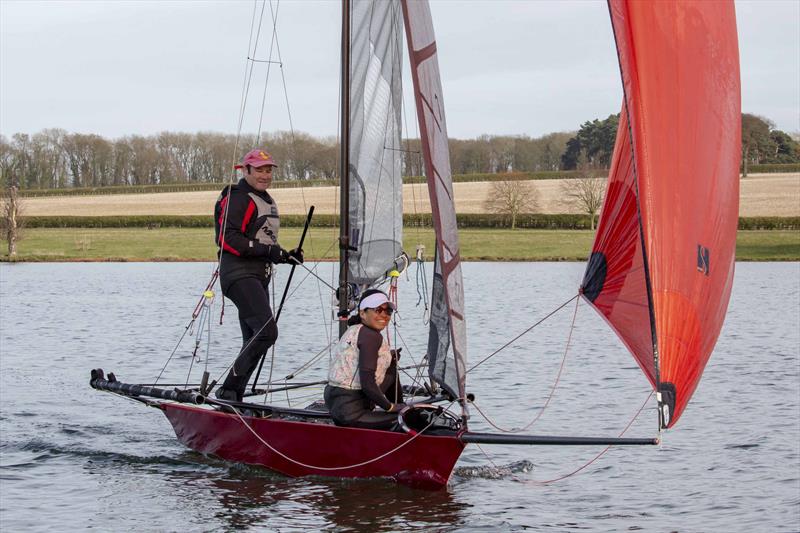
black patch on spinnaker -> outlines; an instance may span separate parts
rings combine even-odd
[[[581,286],[581,290],[583,294],[589,301],[594,302],[602,290],[606,279],[607,271],[607,263],[604,252],[592,252],[589,259],[583,281]]]
[[[659,414],[661,421],[661,427],[664,428],[668,427],[671,421],[674,416],[676,399],[677,394],[675,385],[670,382],[660,382],[658,389],[661,395]],[[667,413],[665,413],[662,406],[666,406],[668,408]]]
[[[707,276],[711,275],[710,274],[710,249],[698,243],[697,248],[697,270],[703,273]]]

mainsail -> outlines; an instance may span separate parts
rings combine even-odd
[[[395,259],[402,255],[402,235],[401,112],[402,94],[401,81],[402,37],[400,8],[397,2],[375,2],[368,0],[354,0],[351,5],[352,28],[351,43],[350,106],[349,205],[350,243],[352,250],[348,255],[349,282],[361,285],[371,284],[394,268]]]
[[[464,398],[466,354],[466,331],[462,277],[445,115],[432,19],[428,2],[402,0],[417,112],[434,225],[437,236],[428,352],[430,377],[456,398]]]
[[[698,383],[721,330],[729,300],[733,280],[738,212],[741,120],[738,48],[733,1],[636,2],[627,0],[609,0],[624,90],[624,100],[601,220],[582,286],[583,295],[603,315],[636,359],[658,393],[662,427],[672,427],[680,417]]]

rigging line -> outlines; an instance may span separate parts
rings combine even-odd
[[[236,358],[245,350],[246,350],[265,327],[275,320],[275,318],[273,314],[258,331],[254,333],[250,340],[239,351]],[[288,295],[287,299],[291,298],[301,285],[304,280],[307,279],[308,275],[302,279]],[[233,365],[236,359],[234,359],[218,377],[218,381],[222,378],[222,374],[228,371]],[[318,277],[314,272],[295,260],[299,265],[304,267],[310,273]],[[320,263],[317,263],[314,268],[315,270]]]
[[[324,355],[326,350],[328,350],[331,345],[336,343],[330,343],[323,348],[315,355],[312,358],[302,365],[300,367],[283,378],[283,381],[287,381],[295,378],[299,374],[307,369],[317,360],[323,355]],[[338,343],[338,340],[335,342]]]
[[[520,428],[507,429],[497,426],[473,401],[472,403],[485,420],[493,427],[498,430],[505,433],[518,433],[527,430],[535,424],[543,414],[547,408],[559,383],[564,368],[570,345],[575,325],[578,307],[580,299],[576,299],[576,304],[563,355],[556,377],[551,387],[550,392],[544,404],[534,418],[527,424]]]
[[[383,148],[386,151],[394,151],[398,152],[407,153],[419,154],[421,152],[408,149],[396,148],[384,145]]]
[[[320,305],[319,309],[321,313],[322,317],[322,321],[324,333],[327,340],[330,344],[332,337],[332,335],[325,304],[321,287],[319,280],[315,280],[317,281],[318,296]],[[327,255],[327,252],[332,248],[336,241],[333,241],[324,255]],[[318,265],[321,262],[317,262]]]
[[[580,472],[592,464],[608,452],[612,445],[609,445],[591,459],[586,463],[573,471],[555,478],[546,480],[520,480],[527,483],[542,484],[553,483],[567,478]],[[644,402],[618,436],[619,437],[623,437],[628,430],[639,416],[655,392],[651,390]]]
[[[188,370],[185,383],[184,388],[188,388],[188,384],[193,366],[195,358],[194,354],[190,359],[189,369]]]
[[[271,63],[276,63],[280,65],[280,69],[282,84],[286,106],[290,129],[291,142],[289,144],[289,160],[296,160],[296,138],[288,95],[288,92],[279,41],[277,34],[277,18],[280,2],[278,1],[274,11],[272,0],[270,0],[270,11],[273,24],[273,31],[270,48],[267,74],[262,99],[261,114],[260,112],[257,142],[260,138],[262,127]],[[300,182],[300,189],[304,212],[308,211],[307,202],[303,180],[299,175],[297,177]],[[271,61],[273,52],[273,45],[278,57],[278,62]],[[313,249],[313,236],[309,234],[309,247]],[[318,293],[322,299],[322,290],[317,282]],[[326,321],[323,311],[323,325]]]
[[[283,64],[281,61],[280,71],[284,93],[285,100],[290,128],[290,133],[292,141],[290,145],[290,149],[292,153],[293,159],[296,155],[296,138],[288,95],[288,91],[285,76],[285,72],[283,68]],[[301,177],[298,172],[298,178],[300,181],[300,187],[301,197],[303,204],[304,212],[308,212],[307,200],[305,196],[305,188],[304,184],[305,176]],[[279,59],[281,58],[280,46],[276,38],[276,46]],[[311,236],[309,236],[309,243],[310,247],[313,247],[313,241]]]
[[[480,450],[495,470],[499,473],[501,469],[484,449],[481,445],[476,443],[476,447]],[[514,477],[512,472],[512,474],[513,478],[518,481],[520,480],[515,476]]]
[[[557,308],[538,321],[502,346],[484,358],[467,370],[465,374],[470,372],[501,351],[509,346],[536,327],[559,311],[572,301],[580,296],[580,294],[576,294]]]
[[[271,354],[270,367],[268,377],[267,386],[271,388],[274,367],[275,357],[275,344],[274,342],[270,349]],[[272,304],[273,310],[275,307],[275,300],[276,296],[275,291],[275,277],[273,276],[271,280],[272,284],[272,296],[273,300]],[[264,395],[264,403],[266,403],[267,399],[272,397],[272,393],[270,392]],[[255,382],[253,387],[255,389]],[[280,313],[280,310],[277,311]]]
[[[157,386],[159,381],[170,362],[183,340],[194,323],[196,319],[194,317],[186,326],[183,333],[176,344],[166,362],[159,373],[154,382],[154,386]]]
[[[252,43],[252,56],[255,57],[258,48],[263,20],[264,11],[266,4],[266,0],[262,0],[262,5],[258,20],[259,21],[255,39],[253,42],[251,33],[251,40],[248,44],[248,48],[245,73],[245,79],[240,106],[239,120],[238,125],[236,142],[234,148],[234,153],[233,162],[235,163],[238,150],[238,144],[241,136],[241,132],[250,88],[254,69],[254,64],[249,58],[251,54],[250,45]],[[255,18],[255,13],[257,0],[254,0],[253,18]]]
[[[337,467],[326,467],[311,465],[298,461],[286,455],[272,446],[260,436],[242,416],[237,408],[231,405],[230,407],[242,423],[253,435],[260,442],[274,453],[286,460],[292,463],[305,468],[326,471],[338,471],[365,466],[378,461],[398,451],[415,440],[433,425],[433,420],[421,430],[410,438],[392,449],[371,459],[359,463]],[[452,401],[448,408],[454,403]]]
[[[206,301],[205,294],[208,291],[212,288],[218,276],[218,270],[215,270],[210,281],[201,295],[192,313],[192,317],[190,321],[186,326],[184,332],[177,342],[160,373],[158,375],[155,381],[155,385],[157,385],[160,378],[185,337],[187,333],[191,331],[194,324],[201,312]]]
[[[292,407],[291,400],[288,389],[286,389],[285,392],[287,405],[290,407]]]
[[[208,351],[210,351],[210,338],[211,310],[207,301],[203,301],[203,306],[200,312],[195,345],[190,361],[189,367],[184,385],[184,388],[188,388],[189,381],[198,350],[202,341],[203,331],[204,329],[208,329],[207,342],[206,369],[207,371],[208,355]]]
[[[278,0],[276,9],[273,13],[272,0],[270,0],[270,12],[272,20],[272,36],[270,41],[270,45],[268,57],[267,68],[263,92],[256,139],[256,146],[260,143],[264,112],[269,79],[271,71],[273,51],[277,37],[277,33],[276,29],[277,23],[277,15],[280,3],[280,0]]]
[[[257,0],[254,0],[253,13],[251,17],[251,27],[245,64],[245,70],[242,88],[236,138],[233,147],[231,159],[231,166],[232,170],[229,176],[229,187],[227,190],[227,197],[230,198],[231,190],[236,174],[235,168],[241,139],[241,134],[245,113],[254,67],[254,63],[249,60],[252,44],[252,56],[256,56],[259,42],[266,0],[262,0],[261,12],[258,18],[259,21],[256,33],[255,40],[253,40],[253,30],[255,19]],[[230,202],[226,201],[221,227],[220,242],[224,242]],[[219,253],[217,261],[217,272],[221,265],[222,253]]]
[[[325,285],[332,290],[335,291],[336,289],[334,286],[328,283],[324,280],[311,269],[310,269],[302,263],[297,262],[297,265],[307,270],[309,274],[305,277],[308,277],[308,275],[312,275],[313,276],[319,281]]]
[[[408,352],[408,356],[410,357],[414,367],[416,368],[416,374],[413,378],[409,373],[405,371],[405,368],[398,367],[398,370],[402,371],[408,377],[412,379],[412,383],[416,384],[422,381],[422,370],[424,366],[417,362],[404,338],[399,332],[399,328],[395,327],[395,333],[399,338],[403,346]],[[399,358],[398,360],[398,364],[399,366]]]
[[[319,309],[321,313],[322,317],[322,321],[324,328],[325,335],[328,342],[330,343],[332,339],[332,319],[330,323],[328,315],[326,311],[326,307],[320,283],[317,280],[318,296],[320,305]],[[333,242],[331,246],[332,248]]]
[[[211,338],[212,332],[211,319],[213,307],[213,299],[209,307],[209,315],[207,321],[207,340],[205,361],[204,368],[204,373],[208,373],[208,365],[210,357]]]
[[[276,21],[273,31],[275,36],[275,44],[280,66],[280,71],[287,113],[290,129],[291,140],[290,147],[290,156],[295,160],[297,155],[296,146],[296,138],[286,80],[285,71],[283,67],[282,54],[279,41],[277,37]],[[301,196],[304,212],[308,212],[308,203],[305,194],[304,177],[298,176],[300,180],[300,188]],[[318,294],[320,299],[324,325],[328,322],[324,311],[324,305],[322,302],[322,289],[318,281],[317,286]],[[308,234],[309,249],[313,249],[314,245],[313,232]],[[277,20],[277,7],[273,18]],[[272,10],[271,2],[270,6]]]
[[[253,31],[255,26],[256,16],[257,0],[254,0],[253,5],[253,11],[251,17],[250,31],[245,64],[245,71],[242,89],[242,93],[240,99],[240,106],[239,111],[240,121],[244,113],[244,108],[246,100],[246,86],[249,90],[249,84],[247,84],[248,73],[248,69],[252,69],[252,65],[250,61],[251,47],[253,47]],[[256,36],[256,44],[253,50],[253,55],[255,55],[255,48],[257,48],[258,38]],[[241,128],[241,123],[240,123],[239,132]],[[263,14],[263,6],[262,8],[262,16]],[[259,32],[260,30],[260,23],[259,25]]]
[[[265,60],[259,60],[252,58],[248,57],[248,60],[257,63],[265,63],[282,65],[283,64],[279,61]]]

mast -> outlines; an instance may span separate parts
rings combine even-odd
[[[339,242],[340,258],[339,265],[340,269],[338,297],[339,305],[339,336],[343,334],[347,327],[347,318],[349,301],[348,292],[348,269],[349,235],[349,172],[350,126],[349,122],[350,110],[350,0],[342,0],[341,69],[341,104],[340,165],[339,169],[340,177],[340,231]]]

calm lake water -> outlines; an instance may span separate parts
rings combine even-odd
[[[724,329],[698,389],[676,429],[667,432],[660,447],[615,447],[575,475],[547,484],[588,464],[601,449],[575,447],[467,446],[447,490],[430,493],[380,480],[290,479],[265,470],[228,463],[192,452],[178,443],[167,420],[155,409],[89,388],[89,370],[99,366],[128,382],[152,382],[180,337],[213,266],[205,264],[0,264],[0,528],[4,531],[65,531],[88,528],[104,531],[203,531],[241,529],[293,531],[308,529],[387,531],[414,529],[449,531],[541,530],[550,531],[800,531],[800,263],[745,263],[738,264],[733,296]],[[650,393],[645,377],[599,316],[580,303],[565,366],[550,404],[529,432],[539,434],[616,435],[628,424]],[[464,265],[471,362],[477,361],[575,295],[584,265],[576,263],[474,263]],[[576,307],[572,304],[469,375],[467,388],[477,396],[476,405],[499,426],[523,426],[538,415],[554,384]],[[298,368],[327,344],[330,300],[327,290],[309,277],[289,300],[281,320],[274,375],[282,377]],[[234,305],[227,304],[223,327],[216,304],[210,342],[203,336],[192,380],[207,362],[214,378],[230,364],[240,340]],[[403,363],[423,355],[427,339],[413,266],[400,285]],[[167,382],[185,382],[196,337],[187,337],[165,372]],[[626,436],[655,437],[656,416],[652,398]],[[320,388],[273,400],[302,406],[321,396]],[[326,377],[327,357],[296,378],[311,381]],[[478,432],[492,429],[474,408],[470,427]],[[329,281],[335,265],[321,264],[318,271]]]

